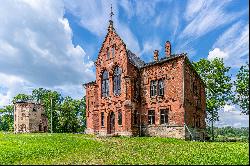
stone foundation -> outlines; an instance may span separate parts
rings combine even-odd
[[[85,134],[95,134],[94,130],[92,129],[85,129],[84,133],[85,131]]]
[[[148,126],[145,128],[144,129],[145,135],[150,136],[154,136],[167,137],[174,138],[185,139],[185,128],[182,126],[169,126],[163,125],[161,126]]]
[[[190,132],[186,129],[185,132],[185,139],[187,140],[191,140],[191,138],[192,140],[191,135],[192,134],[194,140],[204,141],[205,139],[206,133],[205,129],[190,128],[189,126],[189,128]],[[191,132],[191,134],[190,133]]]

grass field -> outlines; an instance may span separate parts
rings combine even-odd
[[[128,138],[124,137],[102,138],[98,138],[94,136],[79,134],[8,134],[0,133],[0,165],[11,164],[242,164],[246,165],[249,164],[249,143],[233,142],[193,142],[167,138],[147,137],[138,137]]]

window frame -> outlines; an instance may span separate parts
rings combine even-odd
[[[150,97],[158,96],[157,95],[157,80],[151,80],[150,83]]]
[[[157,85],[158,89],[158,96],[164,96],[164,79],[159,79],[158,82],[158,87]]]
[[[102,82],[101,86],[101,90],[102,92],[101,93],[102,97],[108,97],[109,95],[109,74],[107,70],[104,70],[102,74],[102,79],[100,80],[102,80],[101,84]],[[108,76],[103,75],[105,74]]]
[[[121,93],[121,79],[122,69],[118,66],[117,65],[114,69],[113,82],[113,93],[115,96],[119,96]]]
[[[115,45],[113,45],[111,49],[112,58],[114,58],[115,52]]]
[[[168,118],[169,110],[170,109],[160,109],[160,123],[161,125],[166,124],[170,123],[169,122],[169,118],[168,120],[169,116]],[[162,118],[163,116],[163,120]]]
[[[150,125],[154,125],[155,123],[155,110],[148,110],[148,124]]]

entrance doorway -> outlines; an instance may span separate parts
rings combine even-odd
[[[112,134],[115,133],[115,115],[113,111],[109,114],[108,119],[109,124],[108,127],[108,134]]]

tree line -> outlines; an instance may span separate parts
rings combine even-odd
[[[206,85],[206,106],[207,120],[211,125],[211,135],[214,140],[214,122],[219,120],[219,116],[218,111],[222,109],[227,104],[235,104],[239,105],[243,114],[249,115],[249,65],[247,62],[245,65],[241,66],[235,76],[236,79],[233,82],[232,75],[228,75],[231,67],[224,65],[223,59],[217,58],[211,60],[201,59],[197,62],[192,62],[193,67],[201,77]],[[80,100],[75,100],[68,96],[63,98],[62,95],[56,91],[47,90],[47,89],[40,88],[33,90],[31,95],[23,94],[19,94],[13,98],[12,102],[19,100],[28,100],[41,101],[45,105],[45,109],[50,125],[50,120],[51,116],[50,111],[52,105],[52,116],[53,128],[52,128],[54,132],[76,132],[83,131],[85,124],[86,117],[85,116],[85,96]],[[0,130],[11,131],[13,130],[13,104],[11,104],[6,106],[2,109],[0,109]],[[52,98],[52,104],[50,103]]]
[[[245,141],[249,141],[249,127],[244,127],[236,128],[231,126],[228,126],[224,127],[214,127],[215,139],[217,141]],[[208,126],[207,132],[210,134],[211,130],[210,131]]]
[[[43,104],[45,109],[45,113],[48,117],[49,129],[51,132],[51,126],[50,128],[51,120],[51,113],[52,115],[52,131],[57,133],[74,132],[80,132],[84,131],[85,125],[85,97],[79,100],[72,98],[68,96],[63,98],[59,92],[45,89],[43,88],[39,88],[33,90],[31,95],[25,94],[18,94],[13,98],[12,103],[19,101],[32,101],[39,102]],[[13,117],[14,109],[13,104],[10,104],[1,109],[0,110],[0,130],[7,131],[13,131],[13,125],[14,121]]]

